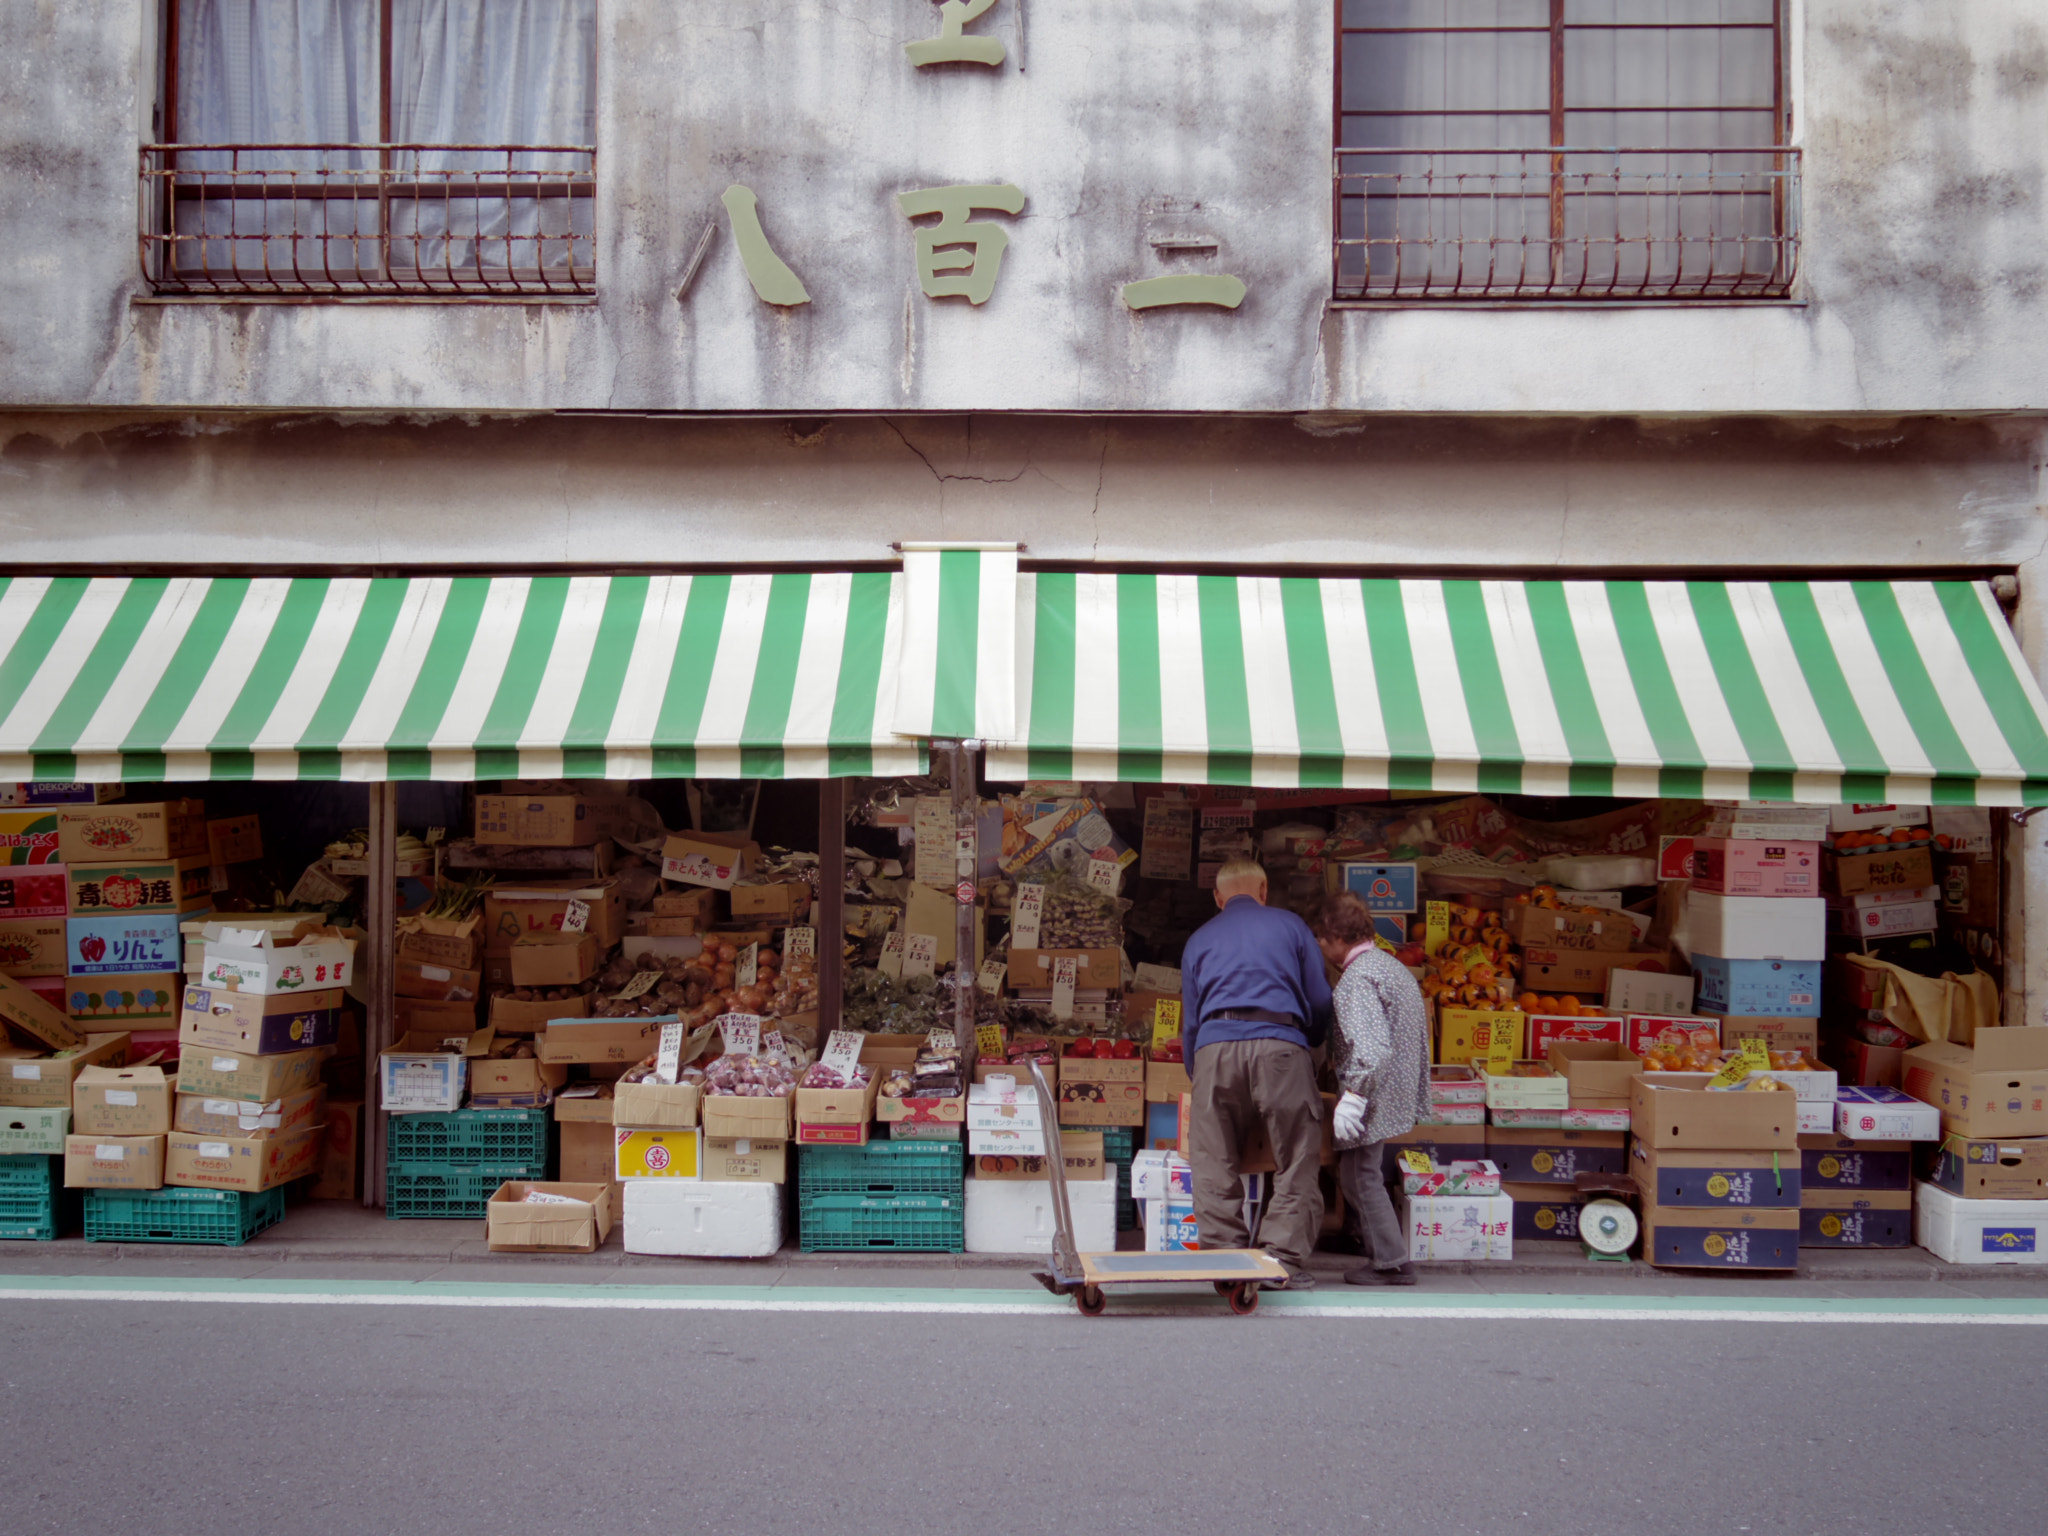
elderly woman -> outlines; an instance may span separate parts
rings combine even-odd
[[[1333,1119],[1340,1187],[1357,1225],[1368,1262],[1343,1277],[1350,1284],[1412,1285],[1417,1281],[1405,1234],[1389,1193],[1383,1167],[1383,1142],[1412,1129],[1429,1104],[1429,1028],[1424,1001],[1417,983],[1393,955],[1375,946],[1371,914],[1358,896],[1346,890],[1326,897],[1313,928],[1323,955],[1342,975],[1333,988],[1335,1023],[1330,1034],[1331,1057],[1341,1095]]]

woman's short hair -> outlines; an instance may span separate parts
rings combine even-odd
[[[1348,890],[1326,894],[1317,912],[1313,927],[1316,937],[1350,947],[1370,940],[1374,934],[1372,914],[1358,895]]]

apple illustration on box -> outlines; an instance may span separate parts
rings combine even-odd
[[[105,940],[95,934],[82,939],[80,943],[80,954],[86,963],[97,963],[105,956],[106,948]]]

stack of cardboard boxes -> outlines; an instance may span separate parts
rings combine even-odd
[[[2048,1027],[1978,1029],[1972,1045],[1937,1043],[1907,1051],[1903,1069],[1905,1089],[1939,1113],[1941,1138],[1916,1190],[1915,1241],[1948,1262],[1963,1264],[2041,1264],[2048,1258],[2048,1120]]]
[[[83,1027],[130,1030],[139,1050],[174,1047],[180,1001],[181,923],[204,915],[212,908],[212,868],[204,806],[194,799],[137,804],[67,805],[58,810],[59,850],[67,872],[66,1008]]]
[[[1686,908],[1686,933],[1694,975],[1697,1011],[1720,1022],[1723,1046],[1732,1049],[1742,1039],[1763,1039],[1770,1050],[1817,1052],[1828,909],[1821,887],[1822,849],[1828,814],[1824,807],[1715,807],[1705,834],[1693,839],[1693,881]]]
[[[126,1066],[131,1042],[125,1033],[87,1035],[45,997],[12,978],[0,977],[0,1237],[39,1240],[55,1239],[69,1223],[67,1168],[74,1154],[73,1091],[76,1078],[88,1068]],[[128,1171],[128,1147],[105,1160]],[[155,1160],[160,1183],[161,1151],[156,1149]],[[90,1140],[79,1147],[90,1158]]]
[[[1629,1167],[1640,1192],[1643,1217],[1643,1257],[1654,1266],[1793,1270],[1798,1265],[1802,1189],[1796,1097],[1789,1091],[1711,1091],[1689,1074],[1641,1074],[1632,1085],[1632,1144]]]
[[[0,975],[23,983],[59,1010],[66,1010],[68,892],[58,844],[57,807],[0,809]]]

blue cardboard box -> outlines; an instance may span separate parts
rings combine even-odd
[[[1692,955],[1697,1007],[1723,1014],[1819,1018],[1823,961],[1730,959],[1704,954]]]

